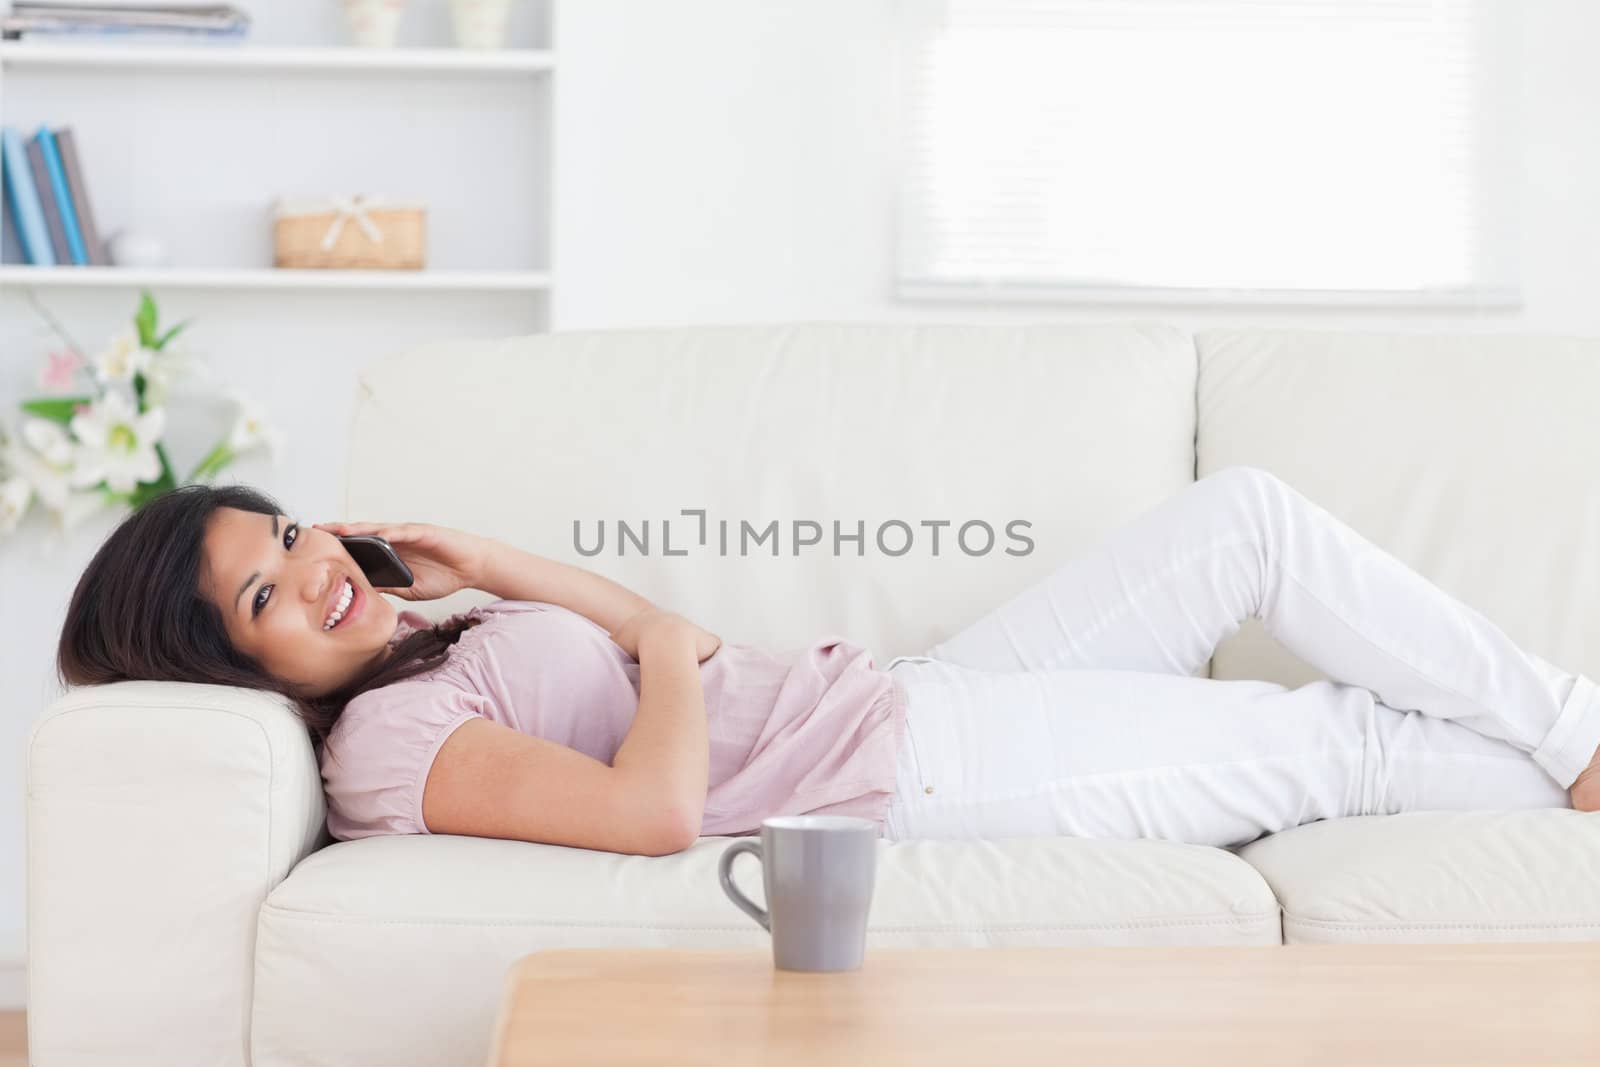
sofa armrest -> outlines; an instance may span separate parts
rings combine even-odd
[[[43,1064],[248,1064],[255,938],[261,902],[303,857],[326,844],[324,793],[309,733],[284,697],[265,692],[215,685],[138,681],[72,689],[33,722],[27,745],[28,1030],[31,1061]]]

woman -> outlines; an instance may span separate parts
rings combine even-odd
[[[159,497],[125,520],[95,556],[72,597],[58,657],[63,681],[78,685],[136,677],[276,689],[294,701],[317,745],[334,837],[443,831],[651,855],[680,851],[700,835],[754,833],[769,814],[843,812],[880,820],[885,837],[1152,837],[1229,847],[1316,819],[1428,809],[1600,806],[1600,687],[1518,648],[1504,633],[1269,473],[1235,466],[1198,480],[947,641],[878,669],[861,647],[829,635],[788,656],[731,644],[600,576],[457,530],[422,524],[326,523],[303,529],[250,488],[189,486]],[[1196,678],[1218,642],[1254,615],[1286,647],[1334,679],[1291,688],[1263,681]],[[354,532],[386,536],[417,576],[411,588],[373,590],[335,535]],[[373,593],[430,601],[468,587],[500,598],[435,625]]]

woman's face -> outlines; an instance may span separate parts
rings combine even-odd
[[[398,609],[371,587],[338,538],[326,531],[301,527],[285,515],[272,516],[225,507],[213,512],[205,534],[201,592],[221,610],[233,647],[254,658],[296,695],[319,697],[342,687],[362,670],[385,656],[398,623]],[[324,626],[341,602],[347,580],[354,595],[333,629]]]

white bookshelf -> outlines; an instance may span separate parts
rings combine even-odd
[[[38,287],[132,287],[155,286],[188,288],[291,289],[329,288],[333,289],[539,292],[550,288],[549,274],[540,271],[328,270],[270,268],[198,270],[78,266],[43,267],[9,264],[0,267],[0,286],[19,285]]]
[[[241,44],[166,46],[129,44],[125,46],[56,44],[12,41],[0,43],[0,69],[18,70],[64,68],[239,72],[268,71],[455,73],[470,75],[540,75],[554,70],[554,55],[545,49],[472,50],[445,48],[407,48],[377,49],[342,46],[314,47],[281,47]]]
[[[0,120],[29,137],[39,123],[74,127],[102,239],[125,227],[153,233],[170,248],[170,267],[31,266],[18,261],[15,234],[0,272],[0,292],[20,287],[93,291],[143,286],[214,290],[357,290],[380,293],[477,292],[533,302],[538,329],[549,324],[553,49],[549,48],[553,1],[535,6],[538,25],[514,35],[505,49],[454,48],[440,23],[389,49],[346,44],[338,5],[297,4],[267,9],[249,39],[154,45],[131,37],[105,42],[30,40],[0,42]],[[272,267],[269,204],[277,195],[358,192],[428,202],[427,268],[423,270],[286,270]],[[9,205],[0,215],[0,235],[14,227]]]

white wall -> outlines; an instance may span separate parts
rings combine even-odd
[[[904,304],[891,298],[893,175],[892,0],[811,0],[803,4],[738,0],[567,0],[557,8],[557,117],[553,323],[562,329],[819,319],[928,321],[1164,319],[1181,325],[1290,324],[1367,329],[1519,331],[1600,335],[1600,304],[1591,293],[1600,259],[1600,141],[1593,136],[1592,100],[1600,100],[1600,72],[1589,45],[1600,33],[1600,11],[1578,0],[1523,5],[1521,130],[1524,136],[1522,309],[1498,312],[1027,305]],[[510,333],[529,328],[501,297],[405,298],[158,293],[174,312],[203,320],[194,338],[219,355],[219,374],[251,390],[288,422],[292,450],[279,471],[258,462],[236,469],[240,480],[258,483],[310,520],[336,516],[354,371],[362,362],[421,335]],[[66,597],[109,522],[102,522],[59,551],[32,531],[0,547],[0,678],[12,701],[0,729],[0,956],[21,952],[24,926],[23,748],[28,722],[53,692],[48,666]],[[55,293],[49,306],[90,338],[106,333],[129,308],[125,297]],[[14,294],[0,298],[0,357],[37,333],[24,304]],[[0,409],[9,417],[32,369],[0,358]],[[9,991],[0,965],[0,1003]]]
[[[1520,311],[1470,312],[1225,307],[902,303],[891,298],[894,115],[891,0],[816,0],[803,4],[710,0],[664,5],[631,0],[586,0],[559,8],[558,34],[563,55],[558,110],[556,260],[562,281],[556,312],[559,328],[810,318],[945,320],[1093,320],[1157,317],[1183,325],[1296,324],[1329,327],[1600,333],[1600,303],[1591,296],[1600,250],[1600,140],[1593,135],[1592,101],[1600,98],[1600,72],[1589,46],[1600,27],[1600,9],[1577,0],[1517,4],[1522,21],[1520,128],[1525,139],[1521,263],[1526,300]]]

